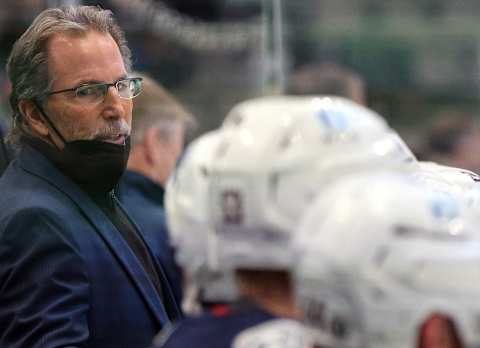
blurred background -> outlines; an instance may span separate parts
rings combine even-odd
[[[0,117],[7,128],[10,121],[9,111],[5,97],[9,87],[5,75],[5,62],[12,44],[40,11],[48,7],[64,4],[89,4],[111,9],[124,29],[133,52],[134,69],[149,73],[179,98],[195,115],[199,122],[197,134],[218,126],[229,109],[239,101],[256,96],[281,93],[313,94],[350,88],[358,99],[384,116],[421,158],[427,153],[425,140],[439,119],[464,117],[477,122],[480,91],[480,2],[476,0],[408,0],[398,1],[376,0],[108,0],[103,1],[1,0],[0,6],[0,91],[2,98]]]

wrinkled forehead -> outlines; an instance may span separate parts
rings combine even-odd
[[[106,81],[113,81],[126,74],[125,66],[118,45],[110,34],[92,30],[84,32],[76,31],[70,31],[56,34],[51,37],[47,44],[49,74],[53,81],[63,79],[71,83],[81,82]]]

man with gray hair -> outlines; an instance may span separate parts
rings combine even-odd
[[[154,235],[161,240],[160,251],[160,262],[164,268],[173,290],[177,302],[181,302],[181,278],[180,271],[175,263],[166,228],[163,204],[164,198],[164,190],[167,180],[183,150],[186,132],[190,131],[195,125],[193,116],[168,92],[158,83],[151,78],[143,74],[135,73],[136,76],[142,77],[142,93],[136,98],[133,107],[132,138],[132,147],[128,162],[127,169],[120,182],[119,191],[119,198],[141,229],[147,236]]]
[[[153,236],[145,236],[121,206],[113,190],[125,169],[130,149],[130,132],[132,116],[132,99],[141,92],[141,78],[130,76],[130,53],[123,33],[116,23],[111,12],[95,7],[80,6],[48,9],[42,12],[14,45],[7,64],[7,70],[12,86],[10,101],[13,111],[13,127],[9,138],[18,148],[18,153],[0,180],[0,338],[0,347],[146,347],[163,326],[181,315],[159,260],[158,240]]]

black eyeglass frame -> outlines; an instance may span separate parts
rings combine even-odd
[[[99,83],[87,84],[72,88],[55,91],[48,92],[44,95],[48,96],[61,93],[68,92],[75,92],[80,88],[90,87],[95,86],[105,86],[103,96],[105,96],[107,92],[110,87],[115,87],[116,90],[119,91],[117,84],[120,82],[125,81],[130,81],[139,80],[141,83],[143,79],[142,77],[128,77],[126,78],[122,78],[115,81],[111,83]],[[131,99],[137,96],[133,96],[132,98],[124,98],[120,96],[123,99]],[[74,94],[77,96],[77,93]]]

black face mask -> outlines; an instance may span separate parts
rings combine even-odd
[[[34,146],[46,156],[66,175],[76,182],[77,184],[90,193],[105,193],[110,191],[115,187],[126,168],[130,150],[130,137],[127,137],[124,145],[115,144],[96,140],[82,140],[66,141],[39,105],[37,107],[51,127],[64,142],[64,148],[60,150],[41,140],[29,138],[27,142],[35,142]]]

